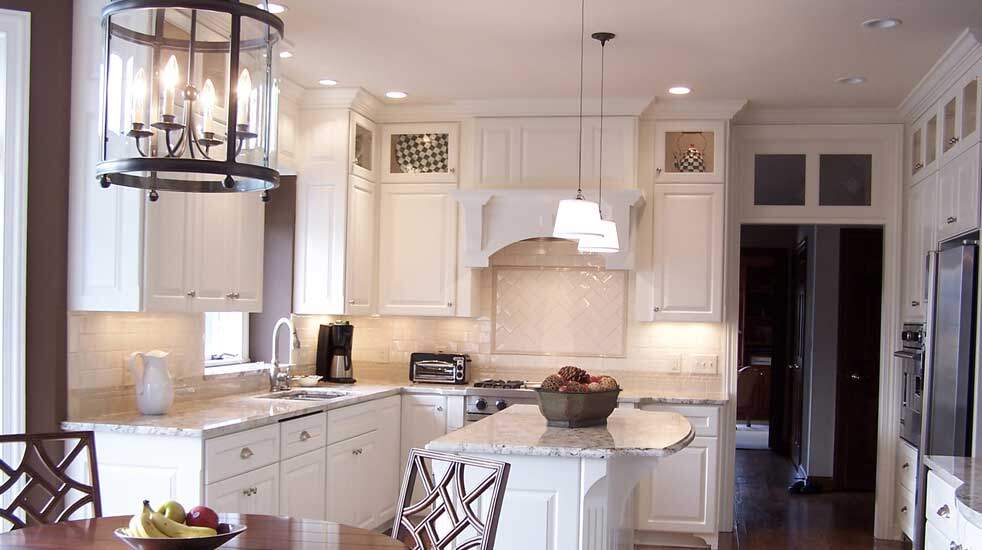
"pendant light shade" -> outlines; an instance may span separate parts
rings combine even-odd
[[[601,219],[597,221],[596,229],[602,234],[599,236],[592,236],[581,238],[578,244],[578,251],[583,252],[606,253],[615,253],[620,251],[616,222]]]
[[[553,237],[574,240],[590,237],[600,237],[602,234],[599,227],[600,217],[597,203],[583,199],[581,195],[574,199],[565,199],[560,201],[554,226]]]

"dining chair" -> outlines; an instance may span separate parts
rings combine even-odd
[[[453,548],[457,550],[493,550],[499,517],[510,468],[509,463],[418,449],[411,449],[397,507],[397,512],[390,535],[408,544],[414,550]],[[421,492],[420,498],[414,500],[414,492]]]
[[[77,511],[90,503],[96,518],[102,515],[94,436],[92,431],[0,435],[0,447],[23,445],[19,466],[13,467],[0,458],[0,471],[5,478],[0,485],[0,496],[4,497],[5,506],[0,506],[0,517],[12,524],[11,530],[23,528],[28,524],[17,515],[22,511],[26,520],[42,524],[56,523],[68,519]],[[72,477],[83,470],[82,464],[75,461],[81,457],[88,461],[84,469],[88,470],[89,484]],[[15,495],[8,497],[7,492],[17,490]]]

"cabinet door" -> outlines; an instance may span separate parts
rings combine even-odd
[[[396,442],[400,442],[401,420],[401,399],[397,398],[379,411],[379,427],[374,436],[379,444],[375,446],[370,467],[374,496],[374,512],[376,519],[376,526],[394,517],[403,473],[402,469],[404,465],[400,463],[400,449]]]
[[[904,319],[911,322],[923,321],[929,299],[926,290],[927,253],[935,248],[937,241],[937,232],[936,227],[937,211],[938,174],[934,173],[916,184],[905,192],[903,229],[904,241]]]
[[[374,122],[355,112],[351,112],[349,127],[350,132],[349,145],[349,150],[351,169],[351,174],[373,182],[377,181],[376,126]]]
[[[976,145],[942,168],[939,186],[939,212],[938,239],[942,241],[978,229],[979,225],[979,194],[980,178],[979,165],[981,152],[980,146]]]
[[[232,218],[229,228],[234,230],[238,238],[234,250],[234,258],[231,264],[235,270],[235,279],[232,291],[234,295],[228,310],[246,312],[262,312],[262,304],[265,204],[257,193],[236,194],[232,212]]]
[[[925,531],[924,550],[950,550],[954,543],[948,539],[945,535],[931,524],[926,522],[925,527]]]
[[[345,290],[346,298],[346,313],[350,315],[368,315],[374,313],[374,296],[377,269],[375,258],[377,241],[375,237],[378,221],[376,206],[376,184],[356,176],[351,176],[348,193],[348,205]]]
[[[363,460],[367,448],[370,457],[374,451],[375,441],[374,436],[375,432],[371,432],[328,446],[326,451],[327,463],[327,495],[326,520],[361,527],[371,527],[374,520],[371,502],[373,497],[367,488],[374,473],[368,472],[368,468],[363,465],[369,461]]]
[[[402,452],[400,462],[404,467],[411,448],[423,448],[430,441],[446,434],[446,397],[434,395],[404,395],[402,399],[402,412],[401,421],[402,427],[401,438]]]
[[[146,205],[144,296],[144,307],[148,312],[165,311],[189,311],[191,299],[188,293],[192,291],[190,257],[189,250],[192,244],[190,204],[192,195],[175,192],[159,192],[159,199]]]
[[[453,314],[453,298],[455,294],[457,204],[449,195],[454,186],[440,185],[402,185],[382,184],[381,190],[379,261],[379,312],[383,314],[449,316]]]
[[[942,165],[949,163],[978,142],[979,89],[978,76],[971,70],[959,81],[955,83],[941,102],[942,116]]]
[[[644,530],[695,533],[710,533],[716,531],[718,440],[710,437],[696,437],[689,446],[675,454],[660,460],[656,472],[641,482],[638,487],[638,503],[636,528]]]
[[[321,520],[325,519],[326,495],[326,465],[327,457],[323,448],[319,448],[310,452],[280,462],[280,476],[281,482],[279,506],[279,514],[296,518],[303,518]]]
[[[938,107],[933,107],[914,123],[911,138],[911,167],[912,181],[918,181],[932,174],[936,173],[941,155],[942,126]]]
[[[220,513],[247,513],[277,515],[279,507],[279,489],[280,481],[278,464],[273,464],[228,479],[205,485],[205,504]]]
[[[344,286],[346,183],[315,172],[300,175],[297,184],[293,296],[295,314],[344,314],[343,298]]]
[[[723,187],[716,185],[683,184],[679,185],[657,185],[653,194],[654,208],[653,264],[652,268],[653,292],[653,321],[721,322],[723,243]]]
[[[201,312],[228,311],[257,312],[262,310],[262,288],[264,236],[264,204],[257,193],[235,193],[231,194],[201,194],[192,198],[194,224],[192,286],[196,292],[191,309]]]
[[[702,121],[668,121],[656,123],[655,138],[655,183],[723,183],[725,175],[725,123],[718,123]]]
[[[458,124],[395,124],[383,126],[382,135],[381,166],[381,181],[385,183],[440,182],[457,182],[458,142]]]

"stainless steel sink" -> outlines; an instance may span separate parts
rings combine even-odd
[[[297,389],[271,393],[255,396],[255,398],[262,399],[271,399],[301,401],[328,401],[353,395],[349,392],[333,390],[317,390]]]

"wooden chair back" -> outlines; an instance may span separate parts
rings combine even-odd
[[[56,523],[67,519],[77,511],[88,504],[92,505],[95,517],[101,517],[102,513],[95,449],[94,433],[89,431],[36,434],[0,435],[0,446],[23,445],[23,452],[19,464],[15,467],[0,459],[0,472],[4,477],[0,486],[0,495],[5,495],[23,481],[23,487],[12,497],[7,506],[0,506],[0,518],[12,524],[12,529],[24,528],[28,522],[40,524]],[[91,483],[87,484],[72,477],[80,466],[74,463],[84,454]],[[22,512],[27,522],[18,517],[18,512]]]
[[[411,448],[392,530],[392,537],[407,543],[414,550],[422,550],[452,548],[456,550],[493,550],[499,517],[510,468],[508,463]],[[421,486],[423,495],[414,500],[414,491]]]

